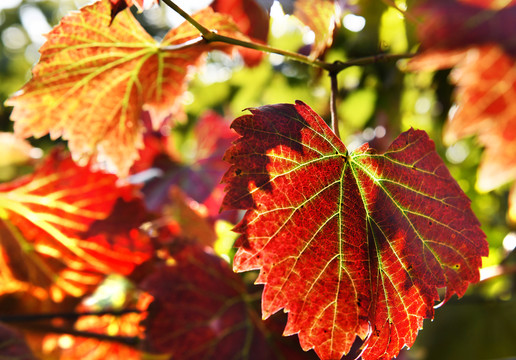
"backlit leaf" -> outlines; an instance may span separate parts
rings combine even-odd
[[[364,340],[363,360],[391,358],[397,355],[403,346],[411,346],[425,318],[433,318],[435,302],[439,300],[437,288],[446,288],[444,301],[454,295],[463,296],[470,282],[478,282],[482,256],[487,256],[488,247],[478,222],[470,208],[470,202],[456,183],[435,151],[433,143],[423,131],[410,130],[400,135],[382,155],[365,145],[350,153],[321,118],[302,102],[295,105],[283,104],[260,107],[235,120],[232,126],[242,137],[226,152],[225,159],[233,165],[223,179],[228,185],[223,208],[249,209],[235,230],[242,234],[237,243],[239,249],[234,260],[235,271],[261,269],[257,282],[265,284],[262,300],[262,311],[265,318],[281,309],[289,313],[284,335],[298,333],[302,349],[314,348],[321,359],[338,359],[350,350],[357,336]]]
[[[181,95],[185,92],[188,75],[208,51],[213,49],[230,50],[230,45],[210,44],[204,42],[195,28],[186,23],[170,31],[159,44],[145,31],[128,10],[120,12],[111,24],[110,0],[102,0],[67,16],[50,33],[41,49],[41,59],[34,69],[32,80],[27,83],[19,94],[8,100],[7,104],[14,106],[11,119],[15,122],[15,133],[25,137],[34,136],[39,137],[49,133],[53,139],[62,136],[67,141],[75,160],[80,160],[85,164],[91,157],[97,163],[117,172],[122,176],[127,174],[141,147],[143,126],[140,119],[142,108],[151,112],[155,129],[160,127],[167,121],[182,117]],[[235,26],[227,16],[214,13],[208,8],[194,16],[207,27],[225,35],[240,36]]]
[[[485,148],[477,179],[477,188],[482,191],[489,191],[516,178],[516,112],[512,100],[516,91],[516,48],[511,36],[514,32],[513,22],[516,17],[516,6],[508,6],[498,10],[489,9],[490,2],[474,5],[470,5],[454,1],[448,2],[429,2],[416,10],[423,14],[425,20],[419,28],[419,34],[424,51],[410,62],[410,67],[414,70],[433,70],[455,66],[450,77],[457,86],[456,98],[457,106],[445,130],[445,142],[450,143],[467,136],[477,135],[479,141]]]
[[[330,0],[297,0],[294,5],[294,15],[312,30],[316,36],[310,54],[311,57],[316,58],[323,54],[325,50],[331,46],[333,42],[333,36],[335,29],[339,27],[340,23],[341,11],[338,1]]]
[[[210,6],[217,12],[230,15],[240,29],[240,31],[250,37],[254,42],[267,43],[269,28],[269,13],[255,0],[215,0]],[[256,50],[244,48],[239,48],[238,51],[240,52],[248,66],[257,66],[263,57],[263,53]]]
[[[173,186],[178,186],[188,196],[199,203],[209,202],[208,206],[209,214],[214,217],[218,216],[222,198],[220,194],[219,183],[222,176],[228,169],[228,164],[222,160],[224,151],[236,138],[236,134],[229,128],[230,120],[213,111],[208,111],[201,116],[193,130],[193,141],[188,144],[194,144],[186,149],[176,149],[169,138],[158,134],[150,135],[147,142],[149,146],[143,152],[151,152],[150,156],[144,154],[145,158],[149,157],[147,163],[162,171],[162,175],[147,182],[142,189],[149,209],[159,212],[168,199],[169,190]],[[183,153],[183,159],[178,158],[176,154]]]
[[[427,1],[414,9],[415,13],[421,16],[421,21],[417,28],[421,45],[424,50],[430,49],[437,50],[465,48],[472,45],[481,45],[491,43],[496,43],[503,47],[508,54],[516,55],[516,44],[511,40],[511,36],[515,31],[513,24],[516,13],[516,7],[513,3],[499,9],[490,8],[497,2],[489,1],[477,1],[471,4],[462,1],[452,0],[443,1]]]
[[[12,282],[29,283],[36,295],[50,294],[55,300],[62,300],[64,293],[80,296],[96,285],[103,276],[112,272],[126,274],[130,273],[136,265],[149,258],[152,250],[148,238],[139,232],[138,227],[148,216],[141,200],[132,186],[117,186],[117,177],[77,166],[68,155],[57,151],[52,153],[46,161],[34,174],[0,186],[0,261],[2,275],[8,274],[12,281],[0,284],[0,293],[7,291],[4,287]]]
[[[148,309],[148,318],[142,323],[146,328],[144,350],[153,353],[169,353],[171,357],[184,360],[195,359],[223,360],[228,359],[276,359],[267,343],[262,323],[255,311],[249,306],[245,286],[237,275],[232,272],[228,264],[220,258],[206,252],[201,247],[187,247],[181,252],[175,255],[173,265],[160,267],[141,284],[142,288],[150,293],[154,298]]]

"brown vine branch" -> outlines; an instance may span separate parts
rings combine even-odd
[[[110,335],[99,333],[94,332],[77,330],[69,328],[46,325],[36,325],[29,327],[22,327],[28,329],[39,332],[48,333],[53,333],[63,335],[65,334],[74,336],[100,340],[103,341],[115,342],[121,344],[127,345],[132,347],[136,347],[142,339],[136,336],[124,336]]]
[[[64,319],[73,320],[83,316],[99,316],[108,315],[119,316],[130,313],[141,313],[141,311],[137,309],[126,309],[122,310],[109,310],[93,312],[79,312],[81,313],[73,312],[54,313],[38,314],[27,314],[5,315],[0,315],[0,322],[9,323],[28,322],[46,320],[50,320],[55,318],[59,318]]]
[[[321,68],[336,75],[341,71],[349,67],[354,66],[366,65],[381,62],[396,60],[413,57],[415,54],[411,53],[405,54],[381,54],[367,57],[359,58],[344,62],[339,61],[331,63],[311,58],[307,56],[300,54],[276,48],[266,45],[234,38],[218,34],[215,30],[210,30],[201,24],[183,10],[171,0],[163,0],[164,3],[179,14],[202,34],[202,38],[207,42],[220,42],[224,43],[261,51],[267,53],[272,53],[284,56],[290,59],[313,66]]]

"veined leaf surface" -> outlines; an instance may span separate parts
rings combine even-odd
[[[55,151],[34,174],[9,183],[0,184],[0,270],[5,281],[0,284],[0,293],[16,291],[12,284],[18,282],[21,290],[27,290],[22,286],[27,284],[36,295],[49,295],[55,300],[61,300],[66,292],[79,297],[97,285],[105,274],[114,273],[129,274],[136,266],[150,257],[153,251],[148,238],[138,231],[138,227],[146,220],[148,215],[133,186],[117,186],[118,179],[115,175],[92,171],[85,167],[78,167],[67,154]]]
[[[191,67],[199,64],[203,54],[212,49],[226,50],[233,47],[226,44],[209,44],[201,40],[198,30],[187,22],[169,32],[158,44],[141,26],[128,10],[121,11],[111,23],[111,4],[109,0],[102,0],[65,17],[49,34],[46,42],[40,50],[42,58],[33,71],[33,78],[24,87],[20,93],[6,102],[14,107],[11,119],[15,122],[15,133],[25,137],[39,137],[49,133],[53,139],[61,136],[66,140],[75,159],[86,163],[90,158],[123,176],[127,174],[143,144],[142,135],[143,128],[140,118],[142,109],[148,109],[152,115],[154,125],[157,129],[168,119],[182,117],[181,96],[186,89],[187,75],[192,71]],[[211,9],[206,9],[193,16],[207,27],[225,35],[240,36],[235,26],[227,16],[214,13]]]
[[[170,354],[172,358],[187,360],[214,360],[237,359],[245,360],[277,359],[275,352],[269,345],[264,326],[250,304],[250,297],[246,292],[245,285],[224,260],[213,254],[207,252],[200,246],[188,246],[173,256],[175,262],[169,266],[161,265],[141,283],[141,287],[155,298],[148,308],[148,317],[141,323],[145,328],[144,350],[153,353]]]
[[[339,359],[349,351],[357,336],[364,340],[363,360],[389,359],[397,355],[403,346],[411,346],[425,318],[433,318],[434,303],[439,300],[437,288],[446,288],[445,301],[455,294],[462,296],[470,283],[478,281],[481,256],[487,256],[488,246],[478,221],[470,209],[470,203],[435,151],[433,143],[423,131],[410,130],[400,135],[384,154],[378,154],[366,144],[350,153],[321,118],[301,101],[295,105],[283,104],[260,107],[233,121],[232,128],[242,136],[226,153],[225,159],[233,165],[222,180],[228,184],[223,208],[249,209],[241,223],[234,229],[242,235],[237,242],[239,249],[234,260],[235,271],[261,269],[257,282],[265,284],[262,301],[264,319],[281,309],[290,313],[284,335],[298,333],[302,349],[314,348],[321,359]]]

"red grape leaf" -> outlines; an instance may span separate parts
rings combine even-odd
[[[61,300],[66,292],[78,297],[98,284],[103,275],[113,272],[127,274],[152,255],[152,248],[147,237],[139,232],[138,226],[148,219],[142,200],[138,198],[134,186],[117,186],[118,177],[77,166],[68,155],[54,151],[37,171],[31,175],[0,186],[0,255],[3,275],[7,272],[14,282],[29,283],[37,294],[49,293],[55,300]],[[6,291],[1,283],[0,292]]]
[[[315,34],[315,40],[311,50],[310,55],[312,58],[316,58],[325,52],[325,50],[331,46],[333,42],[334,32],[340,25],[341,9],[338,1],[330,0],[296,0],[294,7],[294,15],[312,30]]]
[[[181,96],[184,92],[189,74],[207,51],[215,49],[228,50],[233,47],[223,44],[208,44],[200,39],[198,31],[187,22],[170,31],[159,45],[145,31],[128,10],[119,14],[110,26],[110,0],[104,0],[82,8],[80,12],[66,16],[50,33],[41,49],[41,59],[33,71],[33,78],[24,87],[21,93],[8,100],[6,104],[14,106],[12,116],[16,133],[25,137],[34,136],[39,137],[48,133],[54,138],[61,136],[66,139],[75,159],[85,162],[90,158],[110,169],[116,169],[122,177],[127,174],[141,147],[143,126],[140,119],[142,109],[147,109],[151,112],[155,129],[162,126],[165,119],[171,114],[176,118],[182,113]],[[215,29],[221,34],[236,37],[241,36],[227,16],[215,13],[208,8],[193,16],[207,27]]]
[[[496,10],[451,1],[445,2],[428,3],[415,10],[424,14],[424,21],[418,30],[424,51],[410,62],[411,70],[433,70],[455,66],[452,72],[452,81],[457,84],[457,108],[445,129],[445,142],[450,143],[467,136],[477,135],[480,143],[486,148],[478,173],[477,186],[481,191],[488,191],[516,178],[516,113],[512,99],[516,89],[516,47],[510,34],[514,32],[513,22],[516,17],[516,5]],[[488,1],[484,6],[490,6]]]
[[[262,301],[264,319],[283,308],[289,315],[284,335],[298,333],[303,350],[313,348],[322,359],[337,359],[349,351],[357,336],[365,340],[363,359],[393,358],[405,346],[411,346],[425,318],[433,318],[435,301],[439,300],[437,288],[446,288],[445,301],[455,294],[462,296],[470,283],[478,281],[481,256],[487,256],[488,247],[478,222],[470,208],[470,201],[460,189],[435,151],[433,143],[423,131],[410,130],[400,135],[384,154],[378,154],[366,144],[350,153],[321,118],[301,101],[295,105],[281,104],[251,109],[251,114],[236,119],[231,126],[242,136],[227,152],[224,158],[233,165],[222,180],[228,184],[223,209],[248,209],[242,221],[234,230],[242,234],[237,242],[239,249],[234,260],[234,270],[239,271],[261,269],[257,283],[265,284]]]
[[[178,236],[183,236],[188,238],[197,244],[212,247],[217,238],[214,227],[207,217],[207,209],[203,208],[200,204],[185,195],[180,188],[173,186],[168,194],[171,201],[163,210],[164,215],[175,220],[182,230]]]
[[[147,159],[146,163],[162,171],[162,175],[147,182],[142,189],[148,208],[154,211],[161,211],[168,199],[169,189],[175,185],[182,189],[188,197],[202,204],[209,200],[208,208],[210,216],[218,218],[221,201],[219,183],[222,176],[228,169],[228,164],[222,160],[223,153],[236,137],[236,133],[229,128],[230,121],[213,111],[207,111],[199,119],[193,131],[194,146],[188,153],[188,159],[181,160],[173,153],[182,153],[178,149],[174,149],[169,137],[158,134],[150,135],[147,144],[152,145],[143,150],[152,154],[142,156]]]
[[[441,1],[427,1],[415,8],[413,12],[421,18],[417,30],[421,44],[422,50],[452,49],[465,48],[472,45],[481,45],[491,43],[496,43],[503,47],[508,54],[516,55],[516,45],[511,36],[515,31],[513,24],[516,13],[516,6],[506,6],[500,9],[491,9],[494,4],[490,1],[478,2],[471,4],[460,1],[447,0]]]
[[[0,322],[0,358],[3,360],[36,360],[36,357],[32,353],[26,342],[21,334],[5,325]]]
[[[216,0],[210,5],[217,13],[229,14],[238,26],[241,32],[250,37],[253,41],[261,43],[267,43],[270,21],[268,12],[255,0]],[[264,54],[260,51],[244,48],[239,48],[238,50],[242,56],[247,66],[254,66],[259,64]]]
[[[238,276],[232,272],[228,264],[220,258],[204,251],[201,247],[187,247],[174,256],[175,264],[171,266],[160,266],[140,286],[155,298],[148,308],[148,317],[143,323],[145,330],[144,350],[153,353],[169,353],[174,358],[185,360],[196,359],[276,359],[267,343],[262,323],[254,310],[249,306],[245,286]]]
[[[97,339],[93,337],[87,337],[64,335],[70,342],[67,347],[61,350],[60,360],[72,360],[76,359],[87,360],[139,360],[143,358],[141,352],[133,347],[116,342]],[[121,315],[97,315],[81,316],[74,325],[75,330],[94,333],[108,336],[135,337],[140,335],[140,328],[139,323],[142,317],[140,313],[128,313]],[[54,337],[59,337],[59,335],[54,335]]]

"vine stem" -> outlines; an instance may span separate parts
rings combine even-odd
[[[10,323],[21,322],[28,322],[44,320],[48,320],[58,318],[73,320],[83,316],[100,316],[107,315],[120,316],[125,314],[134,313],[141,313],[142,311],[135,309],[126,309],[122,310],[109,310],[93,312],[72,312],[37,314],[27,314],[5,315],[4,314],[0,315],[0,322]]]
[[[411,53],[401,54],[382,54],[354,59],[346,62],[338,61],[330,63],[316,59],[300,54],[272,47],[267,45],[221,35],[214,31],[207,28],[201,24],[171,0],[161,0],[168,6],[178,13],[201,33],[203,39],[208,43],[215,42],[220,42],[261,51],[267,53],[272,53],[284,56],[290,59],[313,66],[321,68],[336,75],[341,71],[351,66],[355,66],[371,64],[381,62],[401,59],[413,57],[415,54]]]
[[[495,265],[493,266],[492,266],[480,269],[480,282],[484,281],[489,280],[496,277],[516,273],[516,265]]]
[[[62,335],[71,335],[73,336],[112,342],[122,344],[136,348],[141,341],[141,339],[137,336],[124,336],[110,335],[88,331],[77,330],[69,328],[46,325],[39,325],[35,326],[31,326],[28,330],[46,333],[52,333]]]

